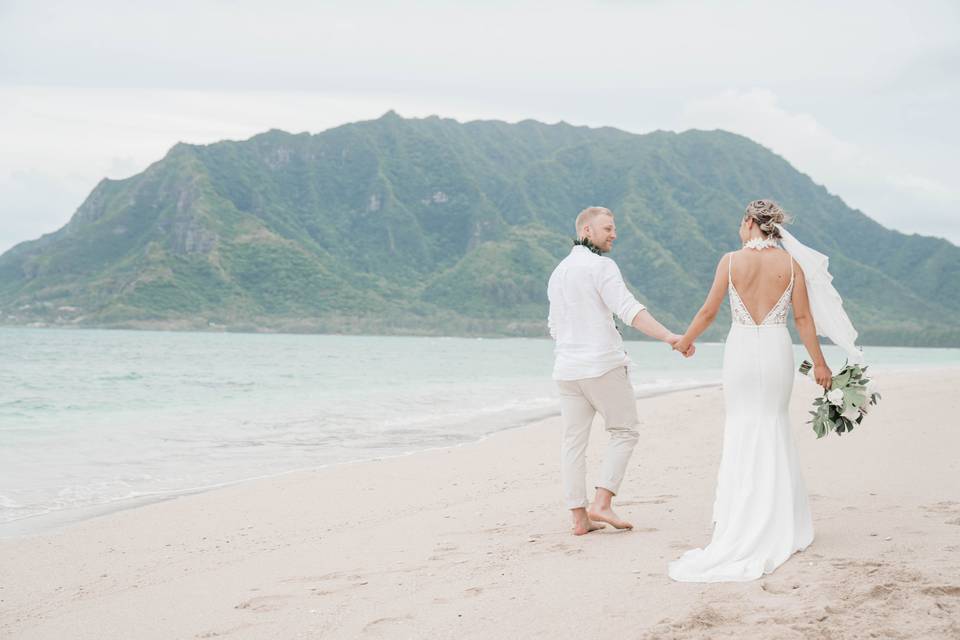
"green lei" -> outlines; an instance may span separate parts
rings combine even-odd
[[[581,239],[574,239],[573,244],[575,246],[582,246],[586,248],[597,255],[602,255],[601,249],[597,247],[587,238],[583,238]]]

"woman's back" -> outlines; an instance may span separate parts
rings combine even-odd
[[[795,552],[804,549],[813,541],[813,527],[803,478],[791,433],[789,407],[795,376],[793,344],[785,325],[786,308],[792,294],[791,257],[779,248],[746,249],[728,254],[729,283],[733,321],[724,344],[722,377],[725,414],[723,444],[713,509],[714,532],[707,547],[690,550],[670,565],[670,575],[674,580],[704,582],[753,580],[774,570]]]
[[[708,297],[683,336],[673,347],[685,354],[716,316],[725,293],[729,294],[733,319],[724,344],[722,375],[725,413],[723,444],[713,511],[714,532],[708,546],[690,550],[670,565],[670,577],[678,581],[708,582],[753,580],[774,570],[794,553],[805,548],[813,541],[813,526],[805,487],[791,431],[789,405],[796,375],[794,349],[785,319],[792,304],[796,328],[816,363],[818,381],[828,382],[831,376],[819,348],[809,310],[805,273],[786,251],[779,247],[785,214],[774,201],[758,200],[750,202],[740,223],[739,236],[745,248],[725,255],[718,264]]]
[[[777,248],[769,248],[758,251],[754,249],[744,249],[730,253],[730,280],[736,292],[755,324],[761,324],[773,308],[780,302],[791,283],[793,275],[792,258],[785,250]]]

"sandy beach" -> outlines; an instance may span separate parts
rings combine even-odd
[[[666,563],[687,549],[706,543],[722,433],[722,396],[717,387],[640,399],[641,436],[617,505],[637,525],[633,532],[602,531],[582,537],[569,535],[567,514],[560,505],[558,470],[559,418],[545,420],[465,446],[260,480],[111,513],[42,534],[0,540],[0,639],[119,638],[602,638],[960,638],[960,455],[958,369],[876,375],[885,397],[862,428],[845,437],[816,440],[805,421],[816,387],[803,381],[796,384],[791,410],[816,528],[815,542],[769,576],[747,584],[675,584],[666,575]],[[594,469],[605,438],[597,421],[588,461]]]

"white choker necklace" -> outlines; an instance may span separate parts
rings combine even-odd
[[[744,243],[742,248],[747,249],[761,250],[767,248],[774,248],[778,246],[778,242],[772,238],[754,238]]]

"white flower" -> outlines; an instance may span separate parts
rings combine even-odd
[[[826,393],[827,400],[832,404],[836,406],[843,406],[843,391],[839,389],[834,389]]]
[[[851,407],[842,413],[842,416],[850,420],[855,422],[860,415],[860,411],[855,407]]]

